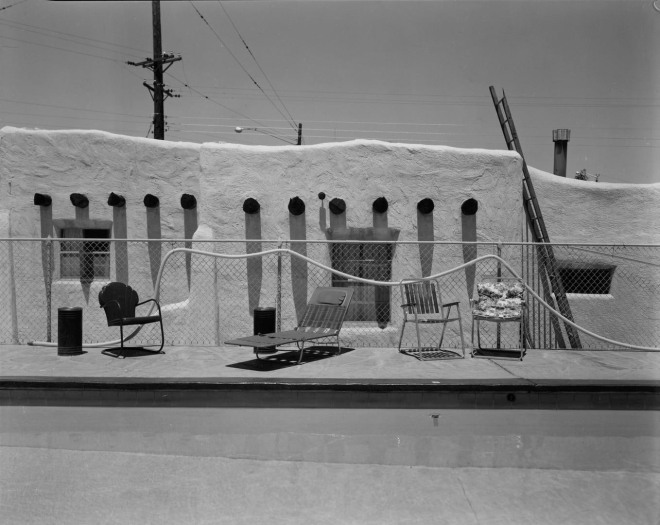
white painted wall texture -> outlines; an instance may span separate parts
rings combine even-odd
[[[617,244],[629,245],[642,244],[660,244],[660,184],[618,184],[579,180],[559,177],[534,169],[529,169],[551,240],[556,243]],[[621,341],[629,341],[632,336],[642,336],[637,340],[660,341],[660,250],[637,248],[606,253],[586,248],[579,251],[571,251],[573,260],[584,261],[594,264],[615,264],[610,294],[606,296],[570,294],[569,300],[574,318],[578,324],[602,336]]]
[[[76,217],[68,195],[80,192],[90,198],[89,218],[111,220],[114,214],[107,202],[110,191],[125,196],[129,238],[147,238],[146,210],[142,201],[147,192],[159,197],[162,238],[183,239],[183,211],[178,200],[184,192],[197,197],[200,227],[197,236],[201,239],[245,239],[247,218],[241,206],[248,196],[260,201],[261,239],[289,239],[290,231],[289,199],[298,196],[306,203],[304,238],[323,241],[331,220],[327,201],[337,197],[345,200],[347,227],[374,227],[373,200],[383,196],[388,199],[387,226],[400,230],[399,241],[418,241],[417,203],[424,198],[434,199],[433,238],[440,241],[462,241],[461,204],[471,198],[478,200],[477,239],[481,241],[522,241],[521,158],[512,152],[362,141],[304,146],[259,147],[230,144],[177,143],[114,135],[98,131],[40,131],[6,127],[0,130],[0,224],[3,234],[12,237],[40,237],[39,208],[32,203],[35,192],[51,195],[53,219]],[[553,242],[637,242],[660,243],[660,227],[654,216],[660,202],[660,185],[618,185],[569,180],[532,169],[535,186]],[[228,274],[214,283],[209,272],[195,272],[190,297],[185,286],[174,295],[179,305],[168,309],[170,333],[177,330],[210,329],[218,317],[197,294],[217,294],[214,303],[235,304],[236,320],[223,319],[215,334],[216,342],[223,341],[223,323],[248,333],[252,330],[247,294]],[[103,324],[96,300],[101,281],[85,291],[78,281],[54,282],[54,293],[60,294],[59,301],[90,307],[85,310],[85,328],[93,331]],[[142,283],[141,296],[146,297],[152,293],[148,259],[145,251],[131,254],[130,281]],[[35,243],[29,254],[14,254],[13,264],[39,277],[41,259]],[[435,256],[433,273],[462,264],[462,257],[448,258]],[[392,344],[398,328],[398,305],[392,305]],[[393,278],[402,278],[404,270],[394,258]],[[579,314],[580,320],[593,318],[589,308]],[[464,316],[468,319],[467,296],[462,299]],[[318,195],[321,191],[328,196],[322,208]],[[41,294],[45,286],[37,280],[33,284]],[[295,319],[282,318],[283,327]],[[625,336],[626,326],[616,335]],[[180,272],[185,284],[185,270]]]

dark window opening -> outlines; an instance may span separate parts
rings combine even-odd
[[[110,229],[78,228],[62,228],[60,235],[62,239],[60,246],[60,278],[91,280],[95,278],[110,278],[110,242],[101,240],[110,238]],[[99,240],[84,241],[79,239],[99,239]]]
[[[609,294],[613,277],[615,266],[602,264],[594,264],[594,265],[570,263],[560,263],[559,269],[559,273],[565,293],[582,294]]]
[[[391,280],[391,266],[394,248],[394,244],[382,243],[336,243],[331,245],[331,253],[332,267],[337,270],[353,276],[374,280],[387,281]],[[332,285],[339,287],[352,287],[355,291],[345,319],[349,321],[376,321],[380,328],[385,328],[391,319],[391,288],[386,286],[379,286],[353,281],[349,281],[344,277],[333,274],[332,279]]]

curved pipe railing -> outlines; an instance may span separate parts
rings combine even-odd
[[[292,250],[284,248],[278,248],[255,253],[234,255],[222,254],[189,248],[176,248],[167,252],[161,263],[157,276],[153,299],[158,300],[160,293],[160,286],[164,268],[169,258],[176,253],[187,253],[227,259],[236,259],[258,257],[275,254],[289,254],[327,271],[350,280],[378,286],[398,286],[401,281],[380,281],[358,277],[339,271]],[[440,278],[462,270],[468,267],[490,259],[496,260],[501,264],[515,277],[521,280],[527,291],[534,297],[549,311],[565,323],[594,339],[625,348],[633,351],[658,352],[660,348],[639,346],[609,339],[578,325],[558,312],[533,290],[504,259],[496,255],[489,254],[474,259],[468,262],[448,270],[432,275],[415,279],[419,282]],[[102,348],[119,344],[123,341],[120,339],[112,341],[83,344],[84,348]],[[28,345],[55,347],[58,343],[33,341]],[[142,327],[140,326],[123,339],[125,343],[137,335]],[[153,304],[147,315],[151,315],[154,308]]]

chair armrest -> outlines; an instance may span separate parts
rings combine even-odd
[[[415,302],[410,302],[412,303],[401,304],[401,307],[406,307],[415,306],[418,304]]]
[[[444,307],[448,307],[461,304],[460,303],[460,301],[452,301],[454,302],[443,303],[442,306]]]
[[[159,303],[158,301],[152,298],[144,301],[140,302],[136,304],[136,307],[150,302],[154,302],[156,304],[158,311],[159,316],[161,316],[162,317],[160,304]]]

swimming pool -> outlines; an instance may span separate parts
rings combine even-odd
[[[209,408],[31,407],[0,407],[1,496],[3,508],[20,523],[38,523],[49,515],[54,523],[423,523],[657,523],[660,512],[656,496],[660,488],[660,415],[657,411],[487,410]]]

